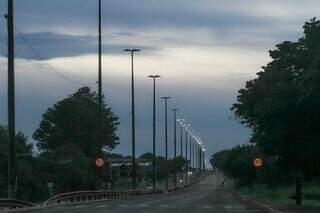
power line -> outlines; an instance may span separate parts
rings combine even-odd
[[[81,85],[84,86],[88,86],[96,84],[96,82],[92,83],[85,83],[77,81],[76,81],[68,77],[59,71],[51,65],[48,63],[45,64],[55,73],[64,79],[75,84]],[[46,58],[41,55],[40,52],[35,49],[31,44],[23,35],[15,26],[14,29],[22,40],[32,51],[38,58],[40,60],[46,60]]]
[[[75,84],[77,84],[83,86],[88,86],[96,84],[96,82],[92,83],[87,83],[87,84],[77,81],[73,80],[70,78],[66,76],[51,65],[50,64],[45,62],[45,63],[52,71],[60,76],[66,80],[71,82]],[[14,28],[15,30],[23,41],[33,52],[40,60],[46,60],[46,58],[42,56],[41,55],[31,44],[15,26]],[[109,99],[105,96],[105,100],[107,105],[114,110],[115,110],[115,107],[113,107]],[[119,111],[118,113],[116,109],[115,115],[119,115]]]

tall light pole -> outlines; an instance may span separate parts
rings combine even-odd
[[[190,173],[190,185],[192,182],[193,171],[192,168],[192,161],[193,163],[192,158],[192,137],[190,133],[189,138],[189,150],[190,164],[190,171],[192,171],[192,176]]]
[[[203,149],[203,169],[206,170],[205,159],[205,155],[206,149]]]
[[[160,78],[162,76],[158,75],[151,75],[147,77],[153,78],[153,175],[152,179],[153,183],[153,189],[157,188],[156,187],[156,166],[155,168],[156,162],[156,142],[155,144],[156,136],[156,100],[156,91],[156,78]]]
[[[183,120],[181,119],[179,120],[180,124],[180,155],[182,159],[183,157]]]
[[[188,175],[187,177],[189,169],[188,158],[188,127],[191,125],[186,123],[185,126],[185,152],[186,168],[186,184],[188,181]]]
[[[14,69],[14,28],[13,5],[13,0],[8,0],[8,12],[6,16],[7,18],[8,42],[8,132],[9,136],[8,149],[9,153],[8,154],[8,198],[15,198],[14,192],[15,178],[15,166],[16,168],[15,159],[15,81],[14,76],[15,78]]]
[[[102,20],[101,22],[102,17],[102,13],[101,0],[99,0],[98,4],[98,17],[99,21],[98,32],[98,102],[100,110],[101,112],[102,106]],[[101,137],[101,132],[100,134]],[[101,128],[101,126],[99,127]],[[99,130],[101,131],[101,129]]]
[[[163,101],[164,99],[165,105],[165,163],[166,179],[165,177],[166,181],[166,189],[167,191],[169,187],[168,186],[168,174],[169,176],[168,171],[168,124],[167,119],[168,121],[167,116],[168,118],[167,113],[167,105],[168,99],[172,98],[167,96],[166,97],[162,97]]]
[[[176,138],[177,122],[176,124],[177,120],[177,111],[180,109],[174,108],[176,109],[172,109],[172,110],[174,114],[174,125],[173,123],[174,127],[174,162],[173,160],[174,164],[175,171],[174,178],[174,184],[176,189],[176,185],[177,179],[176,181],[177,170],[176,165],[175,161],[176,163],[177,151],[177,140],[176,142],[177,136]]]
[[[103,130],[102,123],[103,125],[102,114],[103,107],[102,92],[102,9],[101,0],[98,0],[98,108],[99,106],[98,113],[98,119],[97,117],[98,125],[98,143],[102,145],[103,135]],[[96,158],[100,158],[101,156],[102,147],[100,145],[99,149],[96,154],[97,154]],[[96,171],[99,179],[101,176],[101,171],[98,170]]]
[[[180,152],[181,160],[183,160],[183,128],[184,124],[183,121],[185,120],[181,119],[178,119],[178,120],[180,127]],[[180,173],[180,178],[183,179],[183,169],[182,167]]]
[[[131,102],[132,114],[132,187],[135,191],[136,187],[136,172],[135,153],[135,109],[134,90],[134,62],[133,57],[134,59],[134,53],[141,51],[138,49],[126,49],[123,51],[128,52],[130,52],[131,56],[131,92],[132,98]]]

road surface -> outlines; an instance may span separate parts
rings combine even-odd
[[[211,175],[205,178],[202,182],[196,185],[174,192],[134,198],[127,200],[115,200],[103,202],[86,204],[81,204],[73,206],[63,206],[50,209],[45,209],[36,212],[51,213],[66,213],[70,212],[75,213],[106,213],[110,212],[115,213],[163,213],[167,212],[171,213],[203,213],[207,212],[218,213],[261,213],[266,212],[260,209],[249,209],[243,204],[229,191],[221,186],[220,182],[217,176]]]

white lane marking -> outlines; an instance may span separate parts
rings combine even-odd
[[[78,205],[80,206],[76,206],[73,208],[78,209],[85,207],[84,205]]]
[[[118,207],[125,207],[129,206],[125,204],[122,204],[118,205]]]
[[[213,207],[209,206],[204,206],[201,208],[205,209],[209,209]]]
[[[100,205],[96,206],[96,208],[103,208],[109,206],[107,205]]]
[[[168,208],[170,206],[166,205],[159,205],[160,208]]]
[[[138,205],[138,207],[143,208],[148,207],[148,205],[144,204],[140,204],[142,205]]]
[[[223,208],[228,209],[232,209],[234,207],[230,206],[226,206]]]

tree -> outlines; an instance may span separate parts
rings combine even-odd
[[[219,168],[217,169],[222,170],[224,165],[230,154],[231,150],[222,150],[222,151],[215,153],[211,156],[210,161],[211,164],[213,168]]]
[[[61,101],[48,109],[46,113],[43,114],[43,118],[38,128],[32,137],[38,142],[37,145],[40,151],[45,152],[53,152],[62,146],[69,145],[75,145],[87,156],[94,160],[105,149],[109,150],[114,148],[118,143],[118,138],[116,134],[118,124],[118,117],[114,115],[110,108],[104,102],[101,112],[100,111],[98,103],[98,95],[87,87],[84,87],[79,89],[76,93]],[[102,131],[99,131],[100,125],[101,120]]]
[[[239,145],[235,147],[230,151],[223,153],[228,155],[227,156],[227,157],[223,163],[222,168],[225,174],[230,177],[235,178],[236,178],[239,184],[248,184],[253,183],[256,178],[256,170],[253,165],[252,163],[253,159],[258,156],[257,155],[258,151],[256,146],[248,145],[246,145],[240,146]]]
[[[54,189],[56,193],[70,191],[85,189],[93,189],[99,187],[105,180],[105,168],[97,168],[95,165],[95,158],[108,156],[107,152],[113,149],[119,143],[116,131],[119,123],[118,118],[104,102],[101,110],[98,104],[98,95],[87,87],[81,87],[78,91],[49,108],[43,115],[43,118],[38,128],[32,136],[36,140],[40,154],[38,158],[41,163],[40,168],[40,172],[45,181],[54,183]]]
[[[315,18],[304,24],[304,36],[295,42],[286,41],[277,45],[275,50],[270,51],[271,62],[262,68],[261,72],[257,73],[258,78],[247,82],[245,88],[240,90],[237,100],[232,109],[237,119],[252,130],[251,143],[256,144],[260,147],[265,154],[276,156],[281,166],[292,168],[296,170],[303,170],[306,174],[313,175],[320,174],[320,160],[317,155],[320,148],[320,137],[318,133],[320,130],[320,86],[319,82],[320,78],[320,21]]]
[[[15,140],[16,162],[16,169],[17,191],[16,198],[24,200],[35,201],[45,197],[46,193],[46,189],[44,184],[42,181],[40,176],[38,176],[37,163],[36,158],[32,155],[33,146],[30,142],[29,144],[26,136],[21,132],[17,132]],[[7,197],[7,184],[8,154],[8,129],[0,125],[0,183],[0,197]]]

